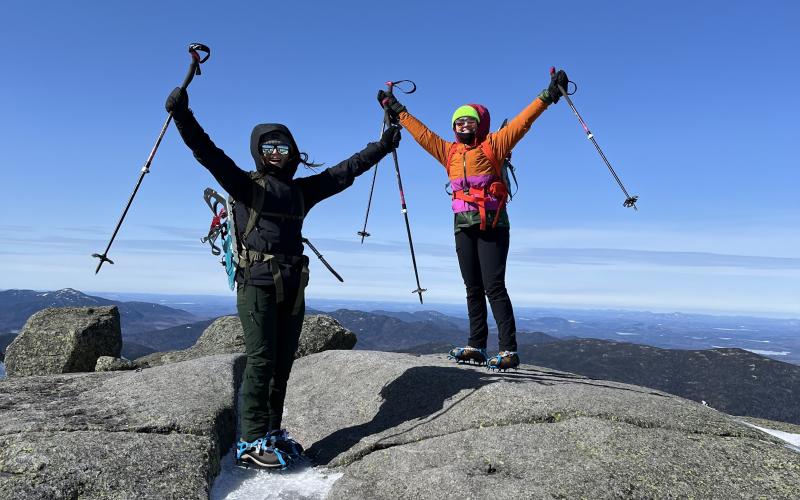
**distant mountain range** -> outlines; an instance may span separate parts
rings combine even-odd
[[[0,291],[0,351],[5,351],[6,347],[11,343],[30,316],[43,309],[51,307],[83,307],[116,305],[119,309],[124,345],[123,352],[129,354],[148,351],[144,354],[157,351],[158,341],[137,346],[137,339],[147,338],[146,333],[197,322],[199,318],[192,314],[182,310],[146,302],[121,302],[85,294],[76,290],[70,288],[55,291],[41,292],[30,290],[10,290]]]
[[[771,359],[740,349],[682,350],[662,349],[644,345],[593,339],[576,339],[535,345],[520,346],[519,353],[523,362],[579,374],[592,378],[617,381],[649,387],[697,401],[705,401],[709,406],[733,415],[745,415],[800,424],[800,366]]]
[[[30,316],[43,309],[50,307],[83,307],[116,305],[120,309],[121,327],[124,334],[141,332],[175,326],[199,320],[195,315],[182,310],[146,302],[121,302],[88,295],[73,289],[67,288],[50,292],[39,292],[31,290],[10,290],[0,291],[0,333],[15,333],[19,331]]]
[[[406,312],[377,311],[367,312],[343,309],[323,313],[336,319],[345,327],[357,334],[358,341],[354,349],[391,351],[415,353],[422,352],[446,352],[454,347],[466,345],[469,332],[469,320],[445,315],[436,311]],[[523,344],[537,342],[555,341],[559,339],[538,332],[534,333],[518,332],[518,343]],[[497,350],[498,341],[496,332],[489,335],[489,350]]]
[[[555,315],[534,316],[524,309],[516,321],[520,330],[535,327],[541,331],[518,331],[519,354],[523,362],[575,373],[592,378],[613,380],[649,387],[698,401],[731,414],[752,416],[800,424],[800,366],[771,359],[758,354],[763,351],[788,360],[800,350],[797,320],[780,320],[649,313],[572,311],[562,317]],[[193,344],[213,319],[202,319],[182,310],[151,303],[114,301],[67,289],[53,292],[36,292],[28,290],[9,290],[0,293],[0,331],[17,331],[32,313],[46,307],[119,305],[123,324],[123,355],[131,359],[158,351],[185,349]],[[325,312],[308,308],[307,314],[323,313],[334,317],[359,337],[355,348],[423,354],[443,354],[453,347],[466,344],[469,327],[468,320],[434,311],[392,311],[383,309],[367,312],[343,308]],[[14,339],[15,333],[0,334],[0,352]],[[217,310],[209,304],[196,303],[195,308],[210,316]],[[728,347],[727,344],[764,346],[768,348],[746,350]],[[491,332],[489,352],[497,352],[497,333]],[[220,314],[231,312],[218,297],[214,303],[224,306]],[[711,349],[686,349],[696,345],[715,347]],[[663,348],[649,346],[647,342],[658,344]],[[633,340],[637,343],[622,342],[618,339]]]
[[[209,319],[164,329],[128,334],[123,334],[123,343],[122,356],[128,359],[135,359],[151,353],[187,349],[193,345],[209,325],[215,320]]]

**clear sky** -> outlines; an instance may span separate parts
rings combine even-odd
[[[494,127],[523,109],[547,84],[550,65],[562,66],[579,86],[573,100],[630,192],[640,196],[639,212],[621,207],[624,198],[564,101],[547,110],[513,152],[520,189],[510,206],[512,243],[507,279],[514,305],[584,307],[800,315],[799,93],[800,4],[796,2],[533,2],[411,1],[399,2],[4,2],[0,25],[0,173],[5,210],[0,225],[0,288],[225,294],[225,272],[199,240],[207,230],[211,213],[202,201],[202,190],[216,182],[193,158],[174,129],[170,128],[109,256],[117,263],[95,275],[92,254],[103,250],[165,118],[164,97],[182,80],[190,60],[185,47],[194,40],[210,45],[213,54],[190,88],[190,105],[214,141],[245,169],[253,169],[248,149],[250,129],[260,122],[284,122],[313,159],[333,166],[378,137],[382,115],[373,96],[386,80],[409,78],[418,82],[418,93],[400,99],[417,116],[443,137],[450,137],[449,120],[453,109],[467,102],[483,103],[492,111]],[[358,179],[352,188],[316,207],[307,218],[304,232],[346,279],[342,286],[314,259],[309,297],[416,301],[393,166],[386,160],[380,165],[367,242],[361,246],[355,233],[361,228],[372,172]],[[428,302],[462,302],[464,293],[455,255],[445,171],[406,134],[399,154],[422,283]]]

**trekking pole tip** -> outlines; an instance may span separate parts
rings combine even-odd
[[[636,204],[638,201],[638,195],[634,195],[636,196],[631,196],[626,199],[623,204],[623,206],[627,208],[631,207],[635,209],[634,210],[638,211]]]
[[[106,254],[100,254],[94,253],[96,254],[92,254],[92,257],[100,259],[100,261],[96,269],[95,274],[98,274],[100,269],[102,266],[104,262],[109,262],[110,264],[114,264],[114,263],[111,259],[107,258]]]

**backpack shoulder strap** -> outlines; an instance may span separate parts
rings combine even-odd
[[[253,184],[253,191],[252,202],[249,211],[248,221],[245,229],[242,235],[242,241],[245,241],[248,236],[255,226],[259,215],[263,209],[265,201],[265,177],[256,178]]]
[[[501,165],[497,158],[492,150],[488,140],[485,140],[480,143],[480,147],[484,154],[493,166],[498,177],[503,181],[502,169]]]

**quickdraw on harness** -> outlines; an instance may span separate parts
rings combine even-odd
[[[480,188],[469,186],[466,169],[466,152],[475,148],[467,149],[465,145],[457,143],[451,145],[444,165],[449,174],[450,163],[454,155],[461,149],[463,153],[464,183],[464,188],[460,190],[454,190],[451,195],[454,199],[458,199],[476,205],[480,216],[480,230],[487,230],[487,202],[494,201],[499,201],[492,224],[492,228],[496,227],[503,209],[504,209],[510,197],[509,191],[503,175],[503,167],[494,154],[488,141],[483,140],[478,146],[492,165],[499,180],[494,181],[487,186]]]
[[[306,217],[302,193],[296,185],[292,186],[293,198],[298,203],[294,214],[263,212],[265,197],[265,178],[259,177],[253,184],[253,202],[250,208],[247,224],[238,240],[235,217],[233,215],[236,201],[230,197],[226,199],[210,187],[204,191],[204,199],[214,215],[207,235],[201,239],[201,243],[210,243],[212,255],[223,255],[221,263],[226,269],[230,289],[234,290],[236,273],[240,269],[248,280],[251,266],[257,263],[269,263],[276,292],[276,300],[279,304],[284,298],[283,280],[280,265],[301,265],[301,285],[293,311],[298,312],[304,298],[304,290],[309,278],[308,259],[304,254],[299,256],[265,253],[246,248],[243,243],[254,228],[260,217],[302,220]],[[308,245],[323,264],[338,280],[343,282],[343,278],[337,273],[308,239],[301,238],[302,243]],[[219,238],[221,242],[221,248],[215,244]]]

